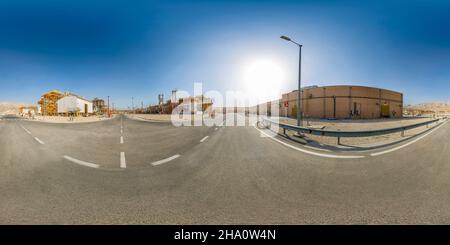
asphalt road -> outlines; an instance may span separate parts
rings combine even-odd
[[[310,224],[439,223],[450,224],[450,123],[442,124],[423,135],[398,144],[365,152],[331,152],[312,149],[281,137],[273,139],[261,137],[261,131],[252,126],[238,127],[175,127],[168,123],[146,122],[119,117],[107,121],[75,124],[55,124],[0,118],[0,224]]]

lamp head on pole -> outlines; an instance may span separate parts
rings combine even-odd
[[[286,41],[290,41],[292,40],[288,37],[283,35],[279,38],[286,40]]]

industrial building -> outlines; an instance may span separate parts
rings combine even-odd
[[[57,108],[58,114],[62,115],[77,114],[82,114],[86,115],[94,113],[93,112],[93,103],[81,97],[74,95],[67,95],[69,96],[65,96],[57,101]]]
[[[302,104],[302,115],[307,118],[342,119],[370,119],[392,117],[402,117],[403,111],[403,94],[394,91],[378,88],[362,86],[338,85],[334,86],[325,86],[321,87],[315,86],[303,88],[301,92]],[[275,116],[278,114],[281,116],[295,118],[297,114],[297,99],[298,89],[285,94],[283,94],[280,100],[269,102],[265,104],[264,109],[268,112],[261,112],[258,105],[257,109],[262,114],[269,114]],[[277,113],[270,109],[272,104],[278,104],[279,112]]]
[[[94,110],[93,102],[87,100],[80,96],[67,92],[62,92],[58,90],[52,90],[43,94],[38,102],[39,106],[39,112],[43,115],[49,116],[66,115],[84,115],[93,114]],[[101,106],[101,100],[99,103]]]

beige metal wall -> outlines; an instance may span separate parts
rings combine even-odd
[[[324,87],[308,88],[302,90],[302,100],[303,116],[313,118],[335,118],[339,119],[352,118],[359,118],[363,119],[378,118],[382,117],[381,112],[381,106],[386,103],[389,107],[389,117],[401,117],[403,109],[403,95],[397,92],[384,89],[360,86],[328,86]],[[283,95],[280,104],[280,116],[296,117],[297,103],[297,91],[293,91]]]

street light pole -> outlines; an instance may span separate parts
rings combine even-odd
[[[297,101],[297,126],[301,127],[302,126],[303,126],[302,122],[302,118],[301,93],[301,57],[302,45],[296,42],[291,40],[289,37],[285,36],[281,36],[280,38],[293,43],[296,44],[299,48],[299,61],[298,78],[298,82]]]
[[[132,114],[136,114],[134,112],[134,97],[132,97]]]
[[[108,96],[108,118],[112,117],[111,116],[110,105],[110,96]]]
[[[301,88],[301,57],[302,45],[299,45],[299,58],[298,83],[298,96],[297,105],[298,109],[297,116],[297,126],[301,127],[302,126],[302,113],[303,113],[302,109]]]

